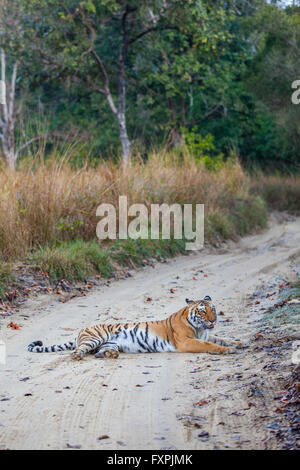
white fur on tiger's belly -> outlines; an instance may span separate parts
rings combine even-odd
[[[159,337],[148,332],[147,338],[144,330],[138,330],[135,334],[132,327],[131,329],[124,330],[117,335],[112,335],[109,341],[115,342],[118,345],[119,349],[125,353],[165,352],[176,352],[177,350],[173,344],[165,340],[159,338]]]

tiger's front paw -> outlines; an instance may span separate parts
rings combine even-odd
[[[225,354],[236,354],[237,352],[237,348],[235,347],[229,347],[227,348],[226,349]]]
[[[241,342],[242,341],[236,341],[235,343],[235,347],[238,349],[244,349],[249,347],[249,344]]]
[[[72,359],[75,360],[82,360],[84,355],[83,351],[79,350],[75,350],[72,354]]]

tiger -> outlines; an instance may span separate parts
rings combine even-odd
[[[87,353],[95,353],[95,358],[118,358],[120,352],[129,353],[149,353],[168,352],[191,353],[229,354],[236,353],[238,348],[245,347],[240,341],[225,340],[211,334],[210,330],[214,328],[217,320],[217,314],[211,298],[208,294],[201,300],[195,300],[185,299],[187,305],[163,320],[128,323],[101,324],[81,329],[76,340],[59,345],[44,347],[42,341],[35,341],[28,345],[28,350],[36,353],[73,350],[72,356],[74,360],[81,360]]]

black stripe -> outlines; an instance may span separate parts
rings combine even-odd
[[[137,343],[143,348],[144,351],[146,349],[147,351],[147,349],[140,341],[138,337],[135,339],[137,339]]]
[[[133,330],[135,334],[136,334],[139,328],[139,324],[137,324],[134,328]]]
[[[148,323],[146,323],[145,336],[145,340],[148,344],[148,339],[149,333],[148,335],[149,331],[149,327]]]
[[[135,338],[132,330],[130,330],[130,333],[133,343],[135,342]]]

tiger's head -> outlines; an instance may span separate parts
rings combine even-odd
[[[189,308],[188,315],[188,320],[194,328],[199,329],[199,328],[204,329],[209,329],[213,328],[217,320],[217,316],[215,307],[212,303],[212,300],[210,296],[205,296],[203,300],[199,300],[195,301],[188,299],[186,299]]]

